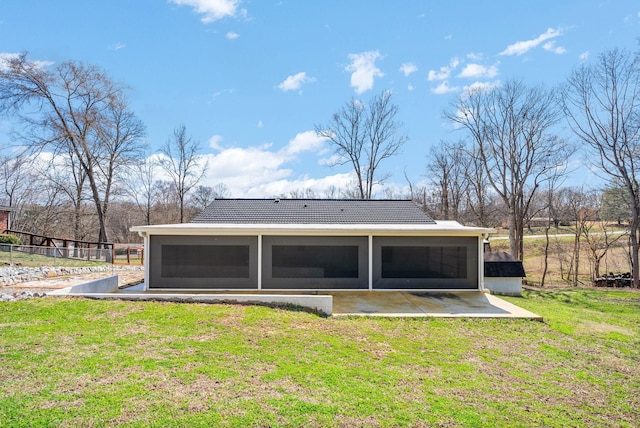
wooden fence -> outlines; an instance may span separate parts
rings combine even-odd
[[[138,263],[143,264],[144,258],[144,249],[142,245],[129,245],[78,240],[65,238],[58,238],[35,234],[28,232],[6,229],[3,233],[18,236],[22,241],[24,245],[34,249],[40,248],[47,249],[46,254],[51,256],[67,258],[104,260],[109,263],[118,263],[127,264]]]

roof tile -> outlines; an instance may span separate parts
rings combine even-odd
[[[365,200],[343,199],[279,199],[217,199],[191,221],[194,223],[270,224],[435,224],[434,220],[427,215],[420,207],[410,200]]]

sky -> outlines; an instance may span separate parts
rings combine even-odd
[[[295,0],[2,0],[0,7],[0,59],[28,51],[30,58],[49,65],[72,60],[101,67],[115,80],[126,85],[132,110],[146,125],[150,156],[157,152],[179,125],[186,125],[187,133],[200,144],[208,166],[202,185],[226,184],[232,197],[273,197],[311,189],[318,198],[326,195],[329,189],[349,186],[351,166],[330,165],[334,151],[328,142],[315,135],[315,126],[327,123],[332,115],[353,98],[366,102],[383,91],[391,91],[403,132],[409,139],[400,154],[382,163],[381,172],[390,175],[384,186],[398,194],[406,190],[406,176],[414,183],[427,182],[426,164],[429,154],[442,140],[457,141],[466,136],[443,119],[443,111],[469,87],[498,85],[512,79],[553,87],[563,82],[575,66],[594,60],[603,51],[617,47],[634,53],[640,49],[640,3],[636,0],[552,0],[520,1],[348,0],[303,1]],[[583,157],[577,153],[572,161],[572,181],[589,184],[593,178]],[[0,116],[0,146],[7,144],[12,123]],[[571,137],[565,126],[559,125],[557,132]],[[378,186],[376,195],[383,196],[384,187]]]

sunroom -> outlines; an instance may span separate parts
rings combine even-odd
[[[491,229],[461,226],[458,222],[433,220],[414,202],[405,200],[243,199],[217,199],[190,223],[141,226],[131,228],[145,239],[145,289],[150,290],[180,291],[193,290],[283,291],[300,290],[483,290],[483,241]]]

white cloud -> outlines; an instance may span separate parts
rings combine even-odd
[[[296,74],[288,76],[285,80],[278,85],[278,88],[285,92],[294,90],[298,90],[301,88],[302,84],[307,83],[314,82],[315,78],[311,77],[307,77],[306,72],[300,72]]]
[[[438,71],[434,70],[430,70],[428,73],[428,81],[434,81],[445,80],[449,78],[453,70],[457,68],[461,61],[457,58],[453,58],[448,66],[441,67]]]
[[[503,56],[522,55],[546,41],[557,37],[561,35],[562,31],[559,29],[548,28],[546,32],[533,39],[524,41],[519,41],[515,43],[510,45],[503,51],[499,55]]]
[[[126,44],[119,42],[118,42],[109,46],[109,50],[113,50],[116,51],[122,49],[126,47]]]
[[[459,87],[453,87],[449,86],[449,84],[447,80],[443,80],[437,87],[431,89],[431,92],[438,95],[441,95],[459,91]]]
[[[327,140],[327,138],[319,136],[315,131],[304,131],[306,132],[299,133],[290,141],[283,151],[283,153],[291,156],[299,154],[303,152],[315,152],[319,151]]]
[[[334,189],[344,190],[352,184],[353,180],[353,173],[339,173],[319,178],[311,178],[307,176],[303,176],[263,182],[258,182],[254,183],[250,186],[233,187],[226,183],[231,190],[232,196],[261,198],[266,197],[283,196],[287,196],[293,192],[298,193],[305,190],[309,190],[317,197],[326,197],[330,194],[335,194]],[[333,197],[341,197],[339,193]]]
[[[498,69],[496,65],[488,66],[488,67],[483,65],[474,63],[470,63],[465,66],[457,77],[462,78],[494,78],[498,73]]]
[[[418,67],[415,64],[411,63],[403,63],[399,70],[406,76],[408,76],[413,73],[417,71],[418,71]]]
[[[202,23],[209,23],[227,17],[232,17],[238,15],[238,7],[242,0],[168,0],[177,5],[183,5],[192,7],[196,13],[203,15],[201,19]]]
[[[352,73],[351,78],[351,86],[355,88],[357,94],[363,93],[373,88],[375,77],[383,77],[384,75],[378,67],[376,67],[375,62],[382,57],[377,49],[376,51],[369,51],[357,54],[349,54],[350,64],[346,66],[345,70]]]
[[[213,93],[212,96],[214,99],[222,95],[224,95],[233,94],[234,90],[233,88],[227,88]]]
[[[227,32],[225,36],[226,38],[230,40],[234,40],[240,37],[241,36],[237,33],[233,32]]]
[[[580,61],[583,63],[587,61],[590,55],[590,52],[588,51],[582,52],[579,56]]]
[[[209,147],[215,150],[222,150],[222,148],[220,144],[223,139],[224,138],[220,135],[213,135],[209,140]]]
[[[15,53],[6,53],[0,52],[0,70],[7,69],[7,62],[11,60],[19,58],[21,54]],[[51,61],[35,60],[37,61],[29,61],[33,66],[37,68],[42,68],[55,64]]]
[[[468,94],[472,92],[481,91],[488,91],[495,88],[499,86],[501,82],[497,80],[490,82],[478,82],[480,81],[475,82],[470,85],[463,87],[463,94]]]
[[[256,126],[258,127],[256,128],[263,128],[264,125],[262,120],[258,120],[258,122]]]
[[[556,42],[555,41],[551,41],[549,42],[548,42],[543,45],[543,49],[547,51],[552,52],[556,54],[562,54],[566,53],[566,49],[564,47],[560,46],[556,46]]]
[[[408,90],[411,91],[415,90],[415,86],[411,84],[410,83],[407,87]]]
[[[206,185],[215,185],[222,182],[229,187],[233,197],[269,197],[277,195],[285,195],[293,190],[310,189],[320,196],[331,187],[345,188],[351,178],[351,174],[338,174],[320,178],[311,178],[306,175],[297,177],[287,165],[298,160],[299,156],[305,153],[322,153],[326,151],[325,145],[326,139],[318,136],[315,131],[306,131],[297,134],[286,146],[278,150],[274,150],[272,144],[267,144],[244,148],[238,147],[220,148],[218,153],[211,153],[203,156],[202,162],[208,162],[208,168],[205,180]],[[215,135],[210,141],[219,141]]]

